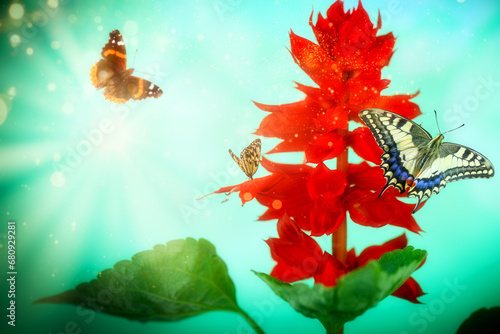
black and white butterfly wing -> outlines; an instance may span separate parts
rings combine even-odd
[[[443,135],[441,134],[434,138],[424,129],[412,121],[394,113],[379,109],[365,109],[358,114],[371,131],[377,142],[384,152],[381,158],[382,162],[381,167],[384,171],[384,176],[387,182],[381,193],[391,185],[395,187],[402,193],[409,189],[406,196],[418,199],[413,213],[417,210],[421,202],[429,198],[433,193],[437,194],[450,182],[470,178],[491,178],[494,174],[494,167],[488,159],[476,151],[464,146],[450,143],[442,143]]]
[[[247,176],[252,179],[258,168],[260,160],[261,150],[261,143],[260,139],[256,139],[247,147],[242,151],[239,159],[229,148],[229,152],[233,159]]]
[[[398,189],[403,194],[409,186],[408,183],[412,183],[417,173],[417,158],[433,137],[429,133],[417,124],[412,121],[394,113],[380,109],[373,108],[360,111],[359,116],[368,127],[379,145],[384,152],[381,157],[382,161],[381,167],[384,171],[384,176],[387,182],[384,188],[382,189],[381,194],[391,185]]]
[[[420,171],[408,193],[408,197],[413,197],[418,199],[417,208],[420,202],[430,197],[433,193],[438,194],[440,190],[444,188],[447,183],[464,179],[477,178],[491,178],[494,174],[494,168],[491,162],[484,156],[478,152],[465,146],[452,143],[442,143],[439,147],[438,156],[429,167]]]

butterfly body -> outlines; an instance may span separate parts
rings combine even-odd
[[[96,62],[91,68],[90,75],[92,83],[96,89],[104,89],[103,93],[106,99],[116,103],[125,103],[131,99],[140,100],[150,97],[158,97],[162,95],[162,90],[156,85],[147,80],[132,75],[135,69],[131,68],[126,69],[126,50],[122,35],[118,30],[114,30],[110,34],[109,40],[103,48],[101,52],[102,59]]]
[[[256,139],[247,147],[242,151],[239,158],[233,153],[231,149],[229,149],[229,153],[233,159],[247,176],[252,180],[253,176],[256,172],[258,168],[260,160],[261,150],[261,139]]]
[[[494,174],[494,168],[490,161],[478,152],[465,146],[451,143],[443,142],[443,133],[433,137],[424,129],[412,121],[394,113],[379,109],[367,109],[360,112],[359,116],[371,131],[378,144],[383,151],[381,167],[384,172],[384,176],[387,182],[382,190],[381,195],[389,186],[393,186],[403,193],[408,190],[407,196],[416,198],[418,202],[413,212],[417,210],[422,201],[426,200],[433,194],[437,194],[445,187],[448,182],[471,178],[491,178]]]

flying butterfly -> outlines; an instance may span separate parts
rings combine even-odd
[[[229,153],[233,159],[245,174],[252,180],[253,176],[256,172],[258,168],[261,154],[261,139],[255,139],[249,146],[242,150],[239,158],[233,153],[231,149],[229,149]]]
[[[379,145],[384,152],[381,157],[382,161],[381,166],[384,172],[384,176],[387,181],[379,196],[390,186],[396,187],[402,194],[408,189],[407,197],[417,198],[417,203],[413,211],[414,214],[422,202],[430,197],[433,193],[437,194],[445,187],[448,182],[472,178],[491,178],[494,174],[494,167],[488,159],[478,152],[465,146],[446,142],[442,142],[444,137],[441,133],[434,138],[423,128],[409,119],[385,110],[372,108],[361,111],[358,115],[368,127]]]
[[[136,100],[141,100],[149,97],[153,97],[157,98],[163,94],[162,90],[156,85],[147,80],[132,75],[134,68],[126,68],[127,60],[125,45],[121,33],[117,30],[113,30],[109,35],[109,39],[101,51],[102,58],[91,67],[90,75],[93,86],[98,90],[104,88],[103,94],[106,99],[119,104],[127,102],[131,99]]]

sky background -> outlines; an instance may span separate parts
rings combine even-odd
[[[209,239],[227,264],[241,305],[269,333],[294,332],[325,333],[319,321],[303,317],[278,298],[250,270],[270,272],[274,263],[263,240],[277,236],[275,221],[259,222],[255,219],[266,210],[255,201],[242,206],[236,194],[222,204],[223,194],[200,201],[194,200],[225,185],[240,183],[246,179],[227,153],[229,148],[238,153],[256,137],[252,134],[266,113],[256,108],[252,101],[270,104],[290,103],[304,98],[292,83],[314,84],[294,62],[289,52],[289,32],[314,40],[308,21],[311,11],[324,13],[334,1],[266,1],[250,0],[164,1],[6,1],[0,9],[0,259],[6,259],[6,225],[9,220],[17,221],[17,332],[61,333],[69,321],[77,323],[82,333],[118,332],[191,333],[250,333],[250,329],[239,315],[219,312],[173,323],[137,323],[100,313],[89,323],[70,305],[31,305],[35,299],[58,293],[95,278],[98,272],[153,246],[171,240],[188,237]],[[382,71],[383,77],[392,81],[384,95],[421,92],[415,100],[424,114],[415,120],[434,135],[438,134],[433,111],[437,110],[440,128],[443,132],[465,123],[464,128],[447,134],[445,140],[473,147],[499,166],[500,118],[500,3],[496,1],[389,1],[365,1],[363,5],[374,22],[381,13],[383,34],[392,31],[397,38],[394,55],[389,66]],[[429,252],[426,264],[413,275],[426,293],[419,306],[391,296],[346,326],[345,333],[451,333],[477,308],[499,306],[500,249],[500,182],[498,176],[488,180],[468,180],[450,184],[414,216],[424,232],[420,236],[407,232],[410,244]],[[124,37],[129,59],[137,74],[158,84],[164,92],[162,97],[119,105],[109,102],[91,85],[89,72],[113,29],[119,29]],[[348,245],[359,252],[366,246],[382,243],[404,232],[395,226],[377,229],[348,224]],[[300,163],[303,157],[297,154],[267,155],[272,161]],[[264,153],[278,143],[276,139],[262,139]],[[331,248],[330,238],[317,240],[327,249]],[[111,122],[112,130],[104,132],[102,122]],[[357,1],[344,1],[347,9],[357,5]],[[2,305],[7,287],[2,279]],[[267,175],[262,167],[255,177]]]

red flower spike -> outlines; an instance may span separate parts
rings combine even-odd
[[[348,145],[352,147],[355,153],[363,159],[374,163],[380,166],[381,160],[381,156],[383,152],[378,145],[370,131],[367,127],[358,127],[352,131],[349,135],[348,140]]]
[[[337,283],[337,279],[346,274],[347,270],[344,264],[343,264],[336,258],[329,253],[325,252],[322,257],[319,263],[318,268],[314,276],[315,284],[320,283],[328,287],[335,286]]]
[[[328,9],[326,19],[319,13],[316,25],[313,24],[312,13],[309,22],[319,44],[328,54],[333,60],[342,64],[344,71],[367,70],[370,66],[380,70],[383,66],[387,65],[392,55],[395,39],[392,34],[376,37],[376,33],[381,26],[380,14],[379,17],[377,27],[374,28],[360,1],[357,9],[353,9],[352,14],[350,11],[344,12],[343,1],[337,1]]]
[[[319,87],[311,87],[298,83],[296,88],[306,95],[302,101],[280,105],[267,105],[255,103],[257,107],[269,113],[262,121],[255,133],[261,136],[278,138],[283,141],[267,153],[304,152],[307,163],[319,164],[314,168],[305,164],[297,165],[277,164],[263,158],[261,164],[271,175],[220,189],[216,193],[238,192],[243,204],[254,198],[268,209],[258,220],[278,219],[278,237],[266,240],[277,263],[271,275],[289,283],[314,276],[315,282],[333,287],[342,275],[380,257],[383,253],[406,247],[407,240],[404,234],[383,244],[366,248],[358,257],[352,248],[346,255],[343,263],[332,255],[323,251],[311,237],[340,232],[334,236],[336,252],[345,250],[345,229],[337,229],[345,222],[347,211],[352,221],[358,224],[375,228],[387,225],[398,226],[418,234],[421,230],[412,215],[413,205],[398,201],[397,196],[405,196],[392,187],[378,197],[386,181],[379,166],[371,166],[367,163],[348,164],[347,150],[350,146],[361,159],[379,165],[382,152],[367,128],[361,126],[349,132],[349,120],[362,124],[358,112],[369,107],[390,110],[411,119],[421,114],[419,107],[410,100],[419,93],[408,95],[380,96],[391,81],[381,78],[381,69],[388,64],[394,52],[395,37],[392,33],[376,36],[382,24],[379,13],[377,25],[373,25],[360,1],[357,8],[345,11],[343,1],[336,1],[328,10],[325,17],[319,13],[315,25],[312,13],[309,21],[318,44],[290,32],[290,51],[294,60]],[[393,294],[415,303],[423,293],[417,282],[410,278]],[[323,161],[335,158],[342,172],[328,169]],[[310,236],[302,230],[312,231]]]
[[[319,262],[322,257],[322,251],[320,246],[309,236],[300,229],[291,218],[285,214],[278,220],[278,232],[279,238],[270,238],[265,242],[270,246],[272,258],[279,263],[273,270],[271,275],[285,282],[291,282],[310,277],[316,272]]]

